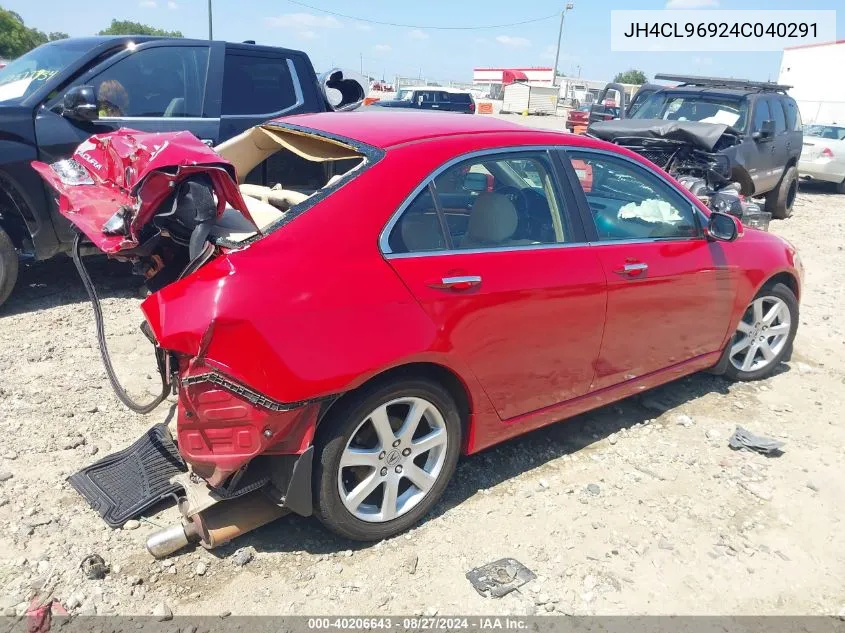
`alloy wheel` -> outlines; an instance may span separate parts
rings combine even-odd
[[[789,309],[785,301],[775,296],[763,296],[754,300],[748,308],[738,326],[730,351],[730,362],[736,369],[746,372],[757,371],[772,363],[783,349],[787,342],[791,326],[791,318]]]
[[[448,439],[444,417],[433,403],[418,397],[402,397],[381,405],[364,418],[351,435],[342,454],[338,468],[337,483],[341,500],[348,511],[362,521],[377,523],[393,520],[407,513],[423,499],[439,477],[446,459]]]

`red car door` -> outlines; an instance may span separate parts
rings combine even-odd
[[[593,250],[584,241],[579,217],[569,218],[566,207],[576,208],[570,191],[562,199],[546,152],[484,154],[449,167],[418,193],[386,229],[382,244],[385,256],[441,331],[440,349],[452,351],[473,371],[502,419],[508,419],[587,393],[592,382],[603,329],[606,297],[604,272]]]
[[[566,153],[577,166],[589,165],[593,180],[584,188],[585,215],[591,217],[595,251],[608,278],[608,298],[605,330],[592,390],[608,387],[719,349],[728,328],[737,285],[737,269],[728,262],[723,243],[706,241],[700,228],[699,213],[687,199],[658,174],[627,158],[596,152],[574,150]]]

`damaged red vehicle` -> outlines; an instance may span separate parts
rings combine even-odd
[[[182,478],[184,523],[160,537],[154,552],[167,552],[195,537],[212,546],[288,511],[315,516],[340,535],[361,540],[383,539],[410,527],[432,508],[452,474],[459,456],[706,368],[742,381],[766,377],[789,355],[796,331],[802,270],[795,248],[775,235],[744,227],[732,216],[712,212],[667,174],[633,152],[595,139],[527,128],[491,118],[405,113],[306,114],[266,123],[212,150],[187,134],[143,134],[127,130],[90,138],[69,161],[34,166],[58,193],[61,210],[101,251],[134,262],[154,292],[141,304],[149,336],[156,346],[165,387],[179,395],[175,443],[192,476]]]

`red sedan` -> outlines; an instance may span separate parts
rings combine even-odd
[[[334,531],[352,539],[381,540],[412,526],[433,506],[452,476],[458,457],[706,368],[739,380],[766,378],[790,352],[797,327],[802,270],[795,248],[778,236],[748,228],[731,216],[711,212],[667,174],[634,153],[594,139],[528,128],[488,117],[362,112],[301,115],[259,126],[212,151],[187,134],[146,134],[124,131],[88,139],[69,162],[35,166],[59,193],[61,210],[96,244],[111,255],[135,261],[154,291],[141,306],[161,357],[164,382],[178,391],[177,450],[212,491],[230,490],[234,481],[267,482],[261,490],[276,503],[317,517]]]

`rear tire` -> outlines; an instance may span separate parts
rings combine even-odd
[[[777,187],[767,194],[765,200],[765,210],[771,213],[773,218],[778,219],[785,219],[791,216],[793,211],[793,206],[798,190],[798,169],[794,166],[790,166],[785,171]]]
[[[408,378],[385,384],[375,384],[334,407],[320,424],[315,442],[316,457],[313,482],[315,515],[329,529],[341,536],[358,541],[373,541],[392,537],[417,523],[438,500],[455,470],[460,450],[462,431],[458,408],[448,391],[438,384],[426,379]],[[409,424],[416,406],[420,421],[412,428]],[[376,426],[378,420],[384,421],[385,425]]]
[[[837,184],[836,185],[836,192],[840,194],[845,194],[845,179],[843,179],[843,181]]]
[[[728,358],[724,375],[731,379],[741,381],[759,380],[770,376],[779,364],[790,355],[799,320],[799,304],[794,294],[786,285],[779,283],[761,289],[746,310],[734,336],[729,343],[725,353]]]
[[[0,227],[0,307],[8,299],[16,283],[19,271],[19,265],[18,256],[13,243],[6,232]]]

